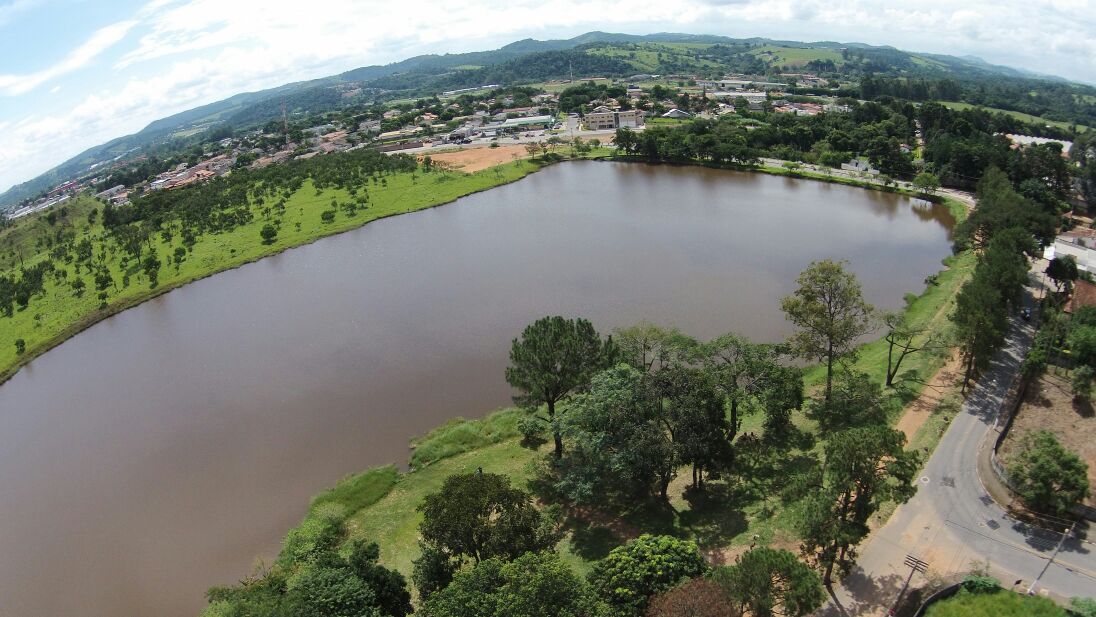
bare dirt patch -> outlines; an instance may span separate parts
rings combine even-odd
[[[470,148],[430,155],[432,161],[441,162],[463,172],[472,173],[529,156],[524,145],[511,144],[495,148],[485,147]]]
[[[1005,461],[1018,450],[1023,435],[1034,430],[1045,429],[1051,431],[1066,448],[1076,453],[1087,463],[1090,494],[1085,505],[1096,506],[1096,411],[1090,403],[1074,400],[1067,374],[1057,375],[1050,372],[1030,384],[1023,404],[1014,421],[1011,429],[999,452]]]
[[[945,364],[924,386],[919,397],[907,405],[895,428],[905,434],[908,443],[912,442],[917,432],[937,408],[948,393],[954,390],[955,386],[962,377],[962,359],[957,351],[953,351]]]

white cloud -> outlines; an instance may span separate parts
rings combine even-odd
[[[38,4],[40,0],[15,0],[6,4],[0,5],[0,25],[3,25],[11,21],[14,17]]]
[[[84,67],[101,54],[120,41],[137,22],[130,20],[112,24],[96,31],[85,43],[68,54],[58,63],[36,72],[21,75],[15,74],[0,74],[0,92],[10,95],[24,94],[51,80]]]
[[[158,118],[238,93],[316,77],[360,66],[396,61],[412,55],[489,49],[520,38],[573,36],[592,29],[639,33],[671,31],[811,40],[855,41],[927,52],[980,55],[988,60],[1096,82],[1096,7],[1093,0],[967,0],[959,6],[951,0],[704,0],[611,0],[597,3],[581,0],[476,0],[444,4],[427,0],[319,0],[303,4],[295,0],[152,0],[130,20],[104,28],[55,66],[27,75],[0,75],[0,93],[18,94],[83,67],[132,31],[142,34],[112,67],[122,77],[107,88],[82,89],[65,87],[75,106],[62,114],[7,119],[12,123],[0,136],[0,187],[32,176],[90,146],[135,130]]]

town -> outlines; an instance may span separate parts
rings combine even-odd
[[[288,114],[283,106],[281,119],[242,133],[188,145],[184,154],[161,160],[142,154],[92,166],[77,178],[57,185],[35,199],[27,200],[6,215],[12,219],[48,209],[84,191],[103,201],[119,206],[142,194],[181,187],[231,173],[241,167],[258,167],[325,154],[369,147],[384,152],[443,152],[458,148],[490,147],[508,143],[562,143],[594,139],[608,143],[619,127],[641,131],[649,124],[672,123],[695,118],[713,119],[733,114],[748,117],[750,112],[769,112],[805,116],[848,112],[852,98],[838,94],[844,84],[809,73],[779,73],[775,77],[735,74],[714,81],[693,75],[665,75],[639,74],[618,80],[596,76],[546,82],[538,86],[503,87],[493,84],[444,92],[435,97],[392,105],[352,108],[318,115]],[[1035,136],[1007,134],[1016,146],[1053,142],[1063,145],[1063,156],[1068,156],[1070,141]],[[878,176],[881,172],[860,158],[841,162],[841,168],[864,177]],[[199,133],[212,127],[197,126],[192,132]],[[909,153],[913,145],[901,144],[903,152]],[[746,128],[757,126],[744,119]]]

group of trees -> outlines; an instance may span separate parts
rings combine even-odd
[[[985,367],[1006,338],[1010,313],[1019,306],[1028,277],[1028,256],[1034,256],[1039,247],[1049,242],[1055,234],[1056,217],[1047,207],[1018,193],[1006,175],[996,168],[989,168],[978,185],[978,206],[956,230],[957,247],[969,247],[979,252],[973,276],[959,291],[952,317],[964,362],[964,388],[977,371]]]
[[[428,496],[420,509],[424,516],[419,530],[423,538],[423,554],[415,563],[414,580],[423,603],[416,613],[429,617],[637,617],[641,615],[679,617],[694,615],[806,615],[819,607],[825,597],[818,575],[787,551],[759,547],[743,555],[734,566],[709,568],[694,542],[667,536],[642,535],[614,549],[595,564],[587,577],[579,577],[554,550],[560,533],[544,529],[555,528],[555,516],[549,509],[538,514],[527,493],[510,487],[507,477],[479,472],[449,477],[439,492]],[[688,607],[696,604],[693,589],[706,590],[705,605],[692,612]],[[514,515],[514,506],[525,514]]]
[[[646,324],[620,330],[604,341],[584,319],[544,318],[527,327],[512,347],[508,380],[520,393],[515,399],[538,419],[526,425],[526,432],[550,431],[556,444],[538,479],[544,498],[572,505],[602,507],[668,499],[668,486],[683,468],[692,475],[688,491],[704,492],[706,480],[727,479],[746,472],[744,465],[757,439],[770,451],[788,450],[802,434],[792,421],[793,412],[804,407],[803,372],[788,361],[792,356],[825,363],[825,388],[805,409],[828,441],[821,457],[787,486],[808,504],[801,524],[805,552],[818,562],[828,583],[835,569],[845,569],[855,558],[855,545],[866,536],[868,519],[885,500],[904,501],[910,497],[917,456],[904,451],[904,435],[888,427],[883,392],[869,376],[848,368],[858,341],[873,327],[873,309],[863,299],[859,283],[839,262],[823,261],[812,264],[798,279],[798,288],[781,303],[796,331],[786,344],[756,344],[731,333],[703,342],[673,330]],[[743,416],[763,413],[762,435],[738,440]],[[910,334],[894,323],[891,334],[906,355],[917,351]],[[898,370],[888,365],[888,378]]]

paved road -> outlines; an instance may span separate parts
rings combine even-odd
[[[977,472],[978,448],[996,437],[995,425],[1003,398],[1032,340],[1033,328],[1027,323],[1015,318],[1005,346],[968,397],[918,479],[919,489],[914,498],[899,508],[884,527],[874,532],[861,552],[857,567],[836,591],[839,602],[851,615],[885,615],[897,596],[910,570],[902,564],[908,553],[929,563],[930,574],[966,573],[973,562],[989,560],[992,573],[1009,586],[1016,580],[1023,580],[1016,588],[1026,590],[1048,561],[1062,535],[1026,525],[1009,517],[984,489]],[[1061,597],[1096,596],[1096,546],[1085,527],[1064,542],[1062,550],[1041,579],[1040,590]],[[831,603],[822,614],[840,614]],[[1033,302],[1030,295],[1025,300],[1029,305]]]

